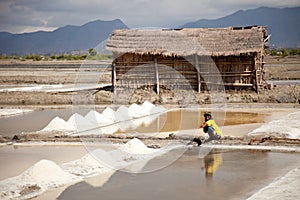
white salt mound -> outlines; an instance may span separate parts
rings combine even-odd
[[[119,130],[124,131],[135,128],[143,124],[148,125],[158,117],[161,113],[165,111],[165,108],[161,107],[157,107],[148,101],[145,101],[141,106],[134,103],[128,107],[122,105],[115,111],[110,108],[106,108],[101,114],[95,110],[91,110],[85,117],[77,113],[74,114],[66,121],[57,116],[44,128],[40,131],[45,132],[55,131],[72,132],[78,132],[74,134],[83,135],[108,134],[113,134]]]
[[[114,120],[112,120],[112,114],[112,112],[114,116],[114,112],[114,111],[110,109],[108,109],[107,108],[106,113],[102,114],[98,113],[99,112],[93,110],[88,113],[85,117],[88,121],[92,122],[95,127],[95,123],[96,125],[97,123],[98,127],[94,132],[93,130],[92,134],[112,134],[119,130],[119,127],[116,125]],[[106,116],[103,116],[108,114],[110,116],[109,118],[105,117]],[[114,117],[113,115],[113,119]],[[89,133],[90,135],[90,132]]]
[[[299,111],[289,114],[278,120],[275,120],[265,124],[249,133],[247,134],[250,135],[267,135],[284,136],[288,138],[300,138],[300,109]]]
[[[149,114],[152,112],[150,112],[154,107],[155,109],[155,105],[148,101],[145,101],[141,106],[144,111]]]
[[[34,110],[26,109],[10,109],[2,108],[4,109],[0,109],[0,117],[4,117],[16,115],[20,115],[28,112],[32,112]]]
[[[138,105],[134,103],[131,105],[130,106],[128,110],[129,114],[129,117],[130,115],[133,119],[134,118],[142,117],[148,115],[150,114],[146,112],[142,107],[143,106]]]
[[[131,121],[131,117],[129,115],[129,111],[128,113],[129,109],[127,107],[122,105],[122,106],[119,107],[115,113],[115,119],[117,123],[116,125],[123,131],[125,131],[133,127],[133,125]]]
[[[78,177],[63,171],[57,164],[51,161],[47,160],[41,160],[25,171],[21,175],[14,177],[10,178],[0,181],[0,189],[1,187],[0,195],[1,199],[28,199],[40,194],[44,192],[49,189],[61,186],[75,181],[79,181],[81,177]],[[22,194],[23,189],[30,186],[35,186],[33,190],[26,194]]]
[[[129,114],[129,109],[125,106],[123,105],[119,107],[115,113],[115,118],[117,122],[126,120],[130,120],[131,118],[131,116]]]
[[[83,116],[77,113],[74,114],[69,118],[67,122],[71,125],[77,129],[77,131],[85,131],[97,128],[99,126],[95,123],[93,123],[84,118]]]
[[[100,125],[106,124],[110,124],[114,122],[113,121],[105,117],[101,114],[98,112],[94,110],[91,110],[85,117],[87,120],[93,123],[95,123],[95,122]]]
[[[110,108],[106,108],[102,113],[103,117],[105,117],[107,119],[112,120],[110,121],[115,121],[115,114],[114,110]]]
[[[66,163],[62,165],[62,167],[66,172],[77,175],[78,176],[82,176],[87,177],[92,176],[96,174],[101,174],[101,173],[109,171],[109,168],[105,167],[96,160],[92,155],[88,154],[77,160]]]
[[[63,119],[57,116],[58,117],[56,117],[50,121],[50,122],[46,127],[41,130],[41,131],[45,132],[50,131],[74,131],[77,129],[74,126],[68,123]]]
[[[125,152],[133,154],[148,154],[153,153],[158,151],[155,149],[148,148],[142,141],[136,138],[133,139],[129,141],[125,144],[120,147],[119,146],[119,150],[125,151]]]
[[[49,160],[41,160],[35,164],[27,170],[20,175],[20,179],[23,181],[33,182],[40,186],[41,187],[47,187],[55,184],[56,185],[60,185],[68,183],[76,178],[75,176],[63,171],[57,164]]]

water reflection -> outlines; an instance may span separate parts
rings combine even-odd
[[[209,180],[213,178],[213,175],[221,164],[222,164],[222,154],[220,153],[211,153],[213,154],[208,154],[208,155],[204,157],[203,161],[205,172],[205,178]]]
[[[198,129],[200,124],[204,123],[203,118],[204,111],[175,110],[174,111],[170,111],[161,115],[150,124],[137,127],[135,130],[140,133],[147,133],[156,131],[163,132],[169,132],[174,131],[174,132],[182,130],[194,129]],[[266,116],[265,114],[248,112],[212,112],[213,115],[216,122],[219,126],[223,126],[245,124],[256,123],[260,123],[264,122]]]

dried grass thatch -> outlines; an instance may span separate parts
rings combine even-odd
[[[170,56],[186,56],[195,54],[199,55],[218,56],[238,55],[242,53],[250,53],[263,51],[264,45],[264,41],[266,37],[266,32],[264,27],[252,26],[254,27],[242,28],[238,29],[233,27],[223,28],[191,28],[174,30],[154,29],[126,29],[114,30],[107,42],[107,49],[117,53],[125,53],[146,54]]]

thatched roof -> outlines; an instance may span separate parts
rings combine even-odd
[[[260,52],[264,47],[264,40],[266,36],[266,32],[264,27],[260,27],[254,26],[255,27],[241,28],[235,28],[231,27],[225,28],[202,28],[172,29],[126,29],[114,30],[107,42],[107,49],[117,53],[155,54],[154,55],[160,54],[167,56],[184,56],[196,54],[201,55],[213,55],[217,56],[224,55],[238,55],[241,53],[245,53]]]

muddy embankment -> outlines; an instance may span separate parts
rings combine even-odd
[[[195,146],[199,145],[195,142],[193,142],[194,137],[190,136],[176,136],[175,134],[171,134],[168,136],[163,138],[125,134],[100,135],[98,136],[69,136],[59,133],[45,134],[29,133],[24,134],[18,134],[11,137],[6,137],[0,136],[0,143],[5,144],[12,145],[25,144],[29,141],[29,144],[39,143],[41,142],[44,144],[48,143],[49,144],[72,143],[79,143],[83,142],[87,144],[107,143],[116,144],[120,144],[125,143],[134,138],[138,138],[146,145],[151,148],[160,148],[171,143],[176,144],[192,144]],[[247,145],[250,147],[244,149],[251,149],[250,145],[255,149],[259,149],[259,147],[280,147],[279,149],[274,148],[275,151],[299,151],[300,139],[294,139],[282,137],[264,136],[240,136],[236,137],[230,136],[224,136],[219,140],[214,142],[215,148],[223,148],[219,145],[226,145],[230,147],[232,145]],[[198,137],[204,142],[204,136]],[[281,147],[288,147],[287,150]]]
[[[46,62],[44,63],[40,61],[32,62],[1,61],[0,66],[1,75],[0,76],[0,105],[20,106],[21,105],[49,105],[84,104],[88,103],[99,104],[109,104],[123,97],[115,98],[109,87],[101,88],[95,88],[82,91],[75,91],[61,92],[57,91],[47,92],[34,90],[18,91],[8,91],[4,88],[16,87],[20,85],[45,84],[53,85],[54,84],[72,84],[76,86],[78,80],[82,83],[89,83],[94,79],[100,84],[111,84],[111,77],[109,69],[109,61],[100,64],[94,63],[89,66],[84,64],[85,68],[80,62]],[[285,80],[284,84],[273,83],[256,93],[255,91],[228,91],[215,95],[208,93],[198,93],[194,91],[172,91],[160,88],[160,96],[156,94],[153,88],[144,88],[136,90],[127,97],[128,103],[141,103],[147,100],[154,103],[161,104],[177,104],[181,105],[187,103],[205,104],[221,102],[232,103],[249,103],[253,102],[264,103],[296,103],[297,99],[300,95],[300,85],[296,82],[288,82],[292,80],[300,81],[300,57],[275,57],[267,56],[265,59],[265,79],[268,81]]]

